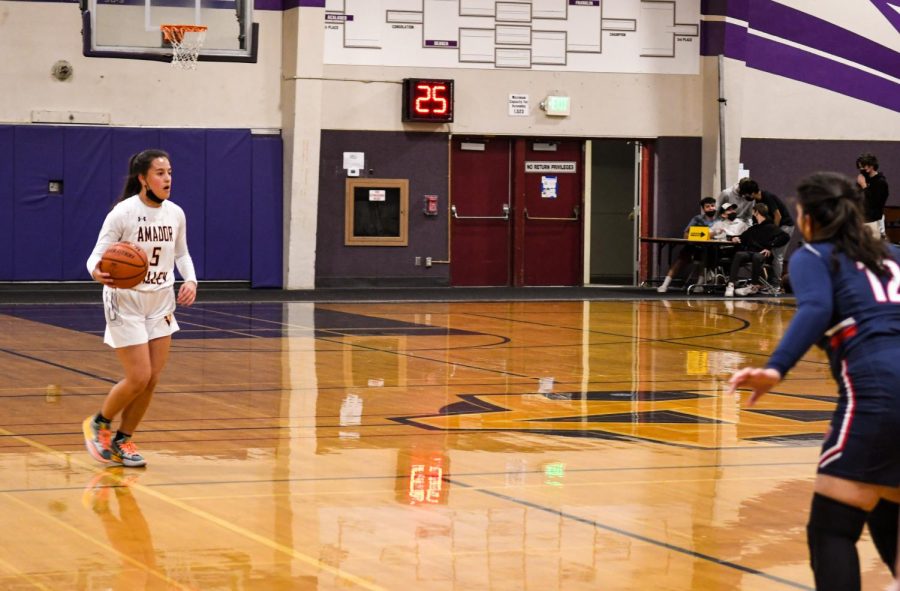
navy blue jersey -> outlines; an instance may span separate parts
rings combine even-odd
[[[885,261],[888,274],[878,276],[842,254],[838,256],[839,266],[835,271],[832,264],[833,244],[825,242],[802,245],[790,259],[790,280],[797,299],[798,310],[781,342],[765,366],[776,369],[784,376],[813,344],[819,344],[828,354],[834,375],[840,371],[840,361],[869,346],[887,345],[900,346],[900,248],[889,246],[891,258]]]

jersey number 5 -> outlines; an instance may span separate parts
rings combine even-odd
[[[881,282],[881,279],[861,263],[857,263],[858,268],[864,270],[870,285],[872,289],[875,300],[880,303],[900,303],[900,265],[891,260],[885,260],[884,264],[890,273],[890,278],[885,289]]]
[[[152,256],[149,262],[149,266],[157,266],[159,262],[159,258],[161,249],[161,247],[154,247],[152,252]]]

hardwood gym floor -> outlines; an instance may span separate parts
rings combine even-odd
[[[790,300],[651,300],[343,303],[275,302],[202,304],[177,312],[182,331],[175,340],[168,368],[136,440],[150,463],[146,469],[104,468],[85,453],[79,422],[95,411],[121,372],[113,352],[102,343],[103,314],[99,304],[0,305],[0,589],[373,590],[746,590],[813,589],[805,542],[805,525],[818,449],[836,395],[823,354],[811,352],[780,388],[752,410],[725,392],[725,380],[735,368],[764,361],[795,311]],[[881,589],[890,579],[865,533],[860,545],[865,589]]]

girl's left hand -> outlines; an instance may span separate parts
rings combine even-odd
[[[197,284],[192,281],[186,281],[180,287],[177,298],[177,304],[187,306],[191,306],[194,302],[196,298],[197,288]]]
[[[762,396],[782,380],[782,375],[776,369],[768,368],[755,368],[747,367],[733,374],[729,381],[729,394],[733,394],[737,389],[743,387],[750,388],[752,392],[748,400],[748,407],[752,407],[758,400]]]

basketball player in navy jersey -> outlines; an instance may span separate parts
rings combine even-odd
[[[106,327],[104,342],[114,348],[125,371],[125,377],[112,387],[98,413],[84,420],[83,431],[88,451],[98,461],[133,467],[145,466],[146,462],[131,439],[149,405],[158,380],[168,358],[172,334],[179,329],[173,314],[176,304],[190,306],[196,298],[196,276],[187,245],[185,215],[179,206],[169,200],[172,184],[172,172],[168,154],[160,150],[146,150],[132,156],[129,165],[129,174],[118,202],[105,219],[96,245],[86,265],[93,278],[104,285],[103,294]],[[108,246],[120,241],[130,241],[142,247],[149,260],[149,269],[142,283],[130,289],[114,289],[109,273],[100,272],[98,264]],[[176,299],[174,291],[174,269],[176,265],[184,280]],[[121,421],[114,437],[110,424],[121,412]]]
[[[817,591],[854,591],[860,589],[860,567],[856,544],[866,523],[881,557],[896,576],[898,537],[898,503],[900,499],[900,250],[874,237],[865,225],[858,191],[852,180],[834,173],[818,173],[803,180],[798,187],[797,223],[806,243],[791,258],[792,285],[797,299],[797,312],[778,347],[763,368],[746,368],[734,373],[729,382],[732,393],[739,388],[751,388],[749,406],[778,384],[814,343],[826,350],[839,391],[838,403],[822,448],[807,531],[809,548]]]

